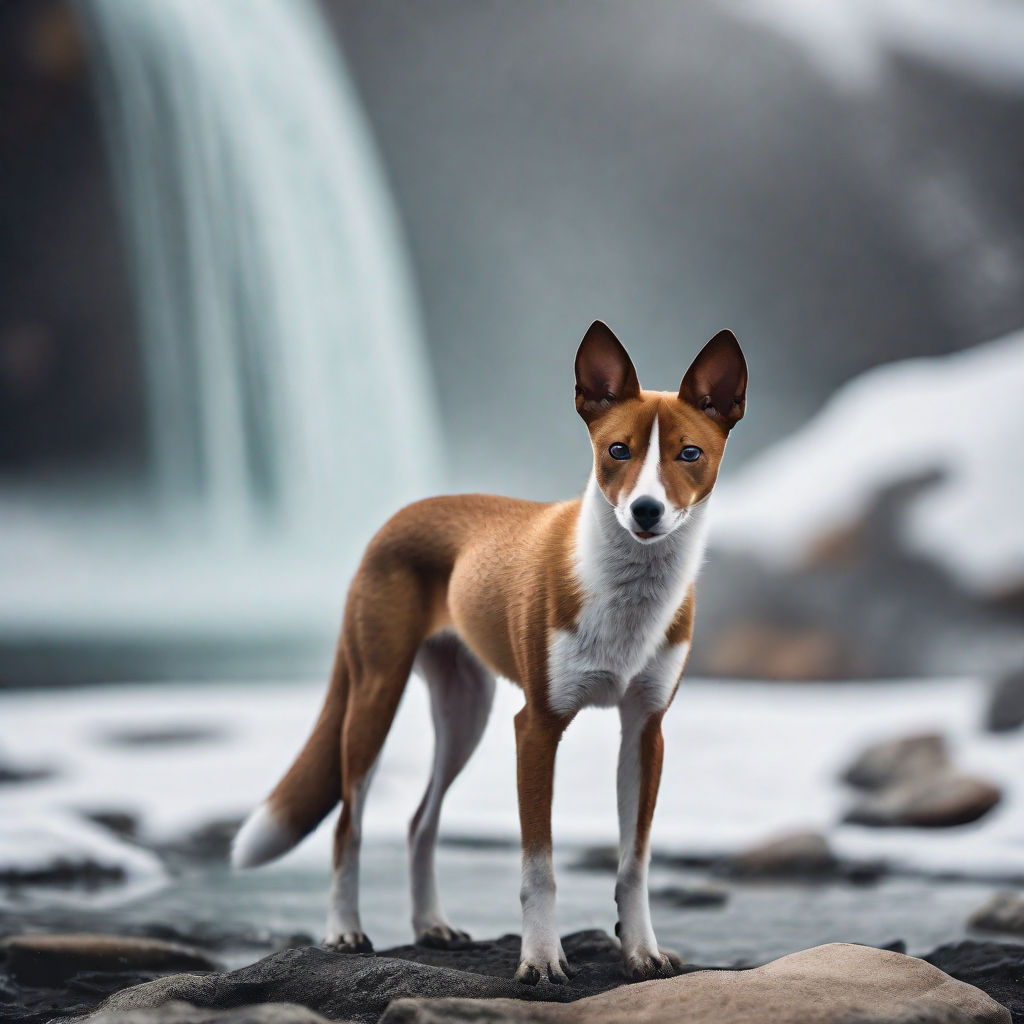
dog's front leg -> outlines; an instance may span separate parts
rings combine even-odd
[[[565,984],[571,975],[558,933],[555,910],[555,887],[552,858],[551,810],[556,749],[568,721],[544,711],[537,712],[528,704],[515,716],[518,796],[522,841],[522,885],[520,894],[523,918],[523,929],[520,962],[515,976],[517,981],[533,985],[544,977],[555,984]]]
[[[641,687],[634,687],[627,693],[619,707],[622,731],[617,780],[617,788],[620,841],[619,863],[615,894],[619,918],[617,932],[621,941],[624,973],[627,978],[638,981],[677,974],[683,965],[681,959],[674,952],[659,949],[651,922],[648,898],[648,868],[650,856],[650,829],[660,781],[663,757],[661,722],[665,708],[651,709],[647,692]]]

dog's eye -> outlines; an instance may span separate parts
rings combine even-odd
[[[610,445],[608,450],[610,455],[617,460],[628,460],[630,457],[630,449],[626,444],[617,442]]]
[[[678,457],[681,460],[687,462],[694,462],[698,460],[703,453],[700,447],[693,445],[688,445],[683,447]]]

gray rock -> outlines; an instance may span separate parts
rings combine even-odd
[[[276,1002],[242,1006],[221,1010],[201,1008],[177,1000],[156,1007],[126,1011],[100,1011],[90,1018],[91,1024],[329,1024],[326,1018],[304,1006],[292,1003],[282,1003]]]
[[[22,985],[57,985],[62,981],[85,972],[103,972],[118,973],[147,971],[218,970],[222,966],[207,954],[189,946],[152,939],[124,936],[76,933],[72,934],[34,934],[10,936],[0,941],[0,954],[6,973]]]
[[[985,717],[985,727],[992,732],[1000,732],[1016,730],[1024,724],[1024,668],[1006,673],[994,685]]]
[[[915,776],[877,792],[868,793],[850,808],[844,817],[845,822],[880,827],[913,827],[926,828],[958,826],[978,820],[990,811],[1001,799],[1001,789],[988,780],[948,770],[934,776]]]
[[[838,869],[839,863],[824,836],[814,831],[796,831],[776,836],[731,857],[728,862],[732,874],[744,876],[771,877],[821,877],[834,874]]]
[[[969,917],[969,926],[977,929],[1002,932],[1024,936],[1024,896],[1014,891],[1003,891],[995,894]]]
[[[724,905],[728,899],[728,893],[723,889],[710,886],[691,887],[675,886],[669,886],[657,890],[653,890],[650,894],[652,901],[663,903],[678,908],[692,909],[718,907]]]
[[[518,1002],[501,998],[484,1003],[474,999],[401,999],[391,1003],[379,1024],[452,1024],[456,1022],[520,1022],[532,1024],[600,1024],[638,1019],[650,1024],[822,1024],[1011,1024],[1010,1011],[979,989],[952,978],[930,964],[903,954],[850,944],[830,944],[795,953],[750,971],[705,972],[625,987],[565,1005]]]
[[[950,765],[948,746],[944,737],[937,733],[923,733],[895,739],[878,741],[865,748],[843,773],[843,780],[852,786],[869,790],[877,790],[924,775],[931,775],[948,769]]]

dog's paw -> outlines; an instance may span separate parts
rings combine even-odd
[[[350,931],[329,936],[323,943],[324,947],[345,953],[356,954],[372,954],[374,950],[372,943],[368,937],[361,931]]]
[[[676,977],[682,970],[684,965],[682,958],[672,950],[660,949],[654,952],[642,950],[623,956],[623,973],[628,981],[637,982],[660,978]]]
[[[434,949],[464,949],[472,945],[472,941],[468,933],[452,927],[446,924],[437,924],[424,929],[417,934],[416,944]]]
[[[553,984],[560,985],[567,984],[575,974],[570,968],[568,963],[563,954],[550,957],[529,957],[521,960],[515,975],[515,980],[522,984],[535,985],[542,980],[546,980]]]

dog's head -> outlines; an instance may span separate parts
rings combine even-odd
[[[641,391],[632,360],[611,330],[598,320],[588,330],[576,354],[576,408],[588,426],[594,450],[595,475],[598,486],[615,511],[617,521],[638,543],[656,543],[684,524],[692,508],[709,495],[716,480],[728,433],[744,414],[747,373],[744,356],[732,331],[722,330],[704,346],[683,377],[678,393]]]

